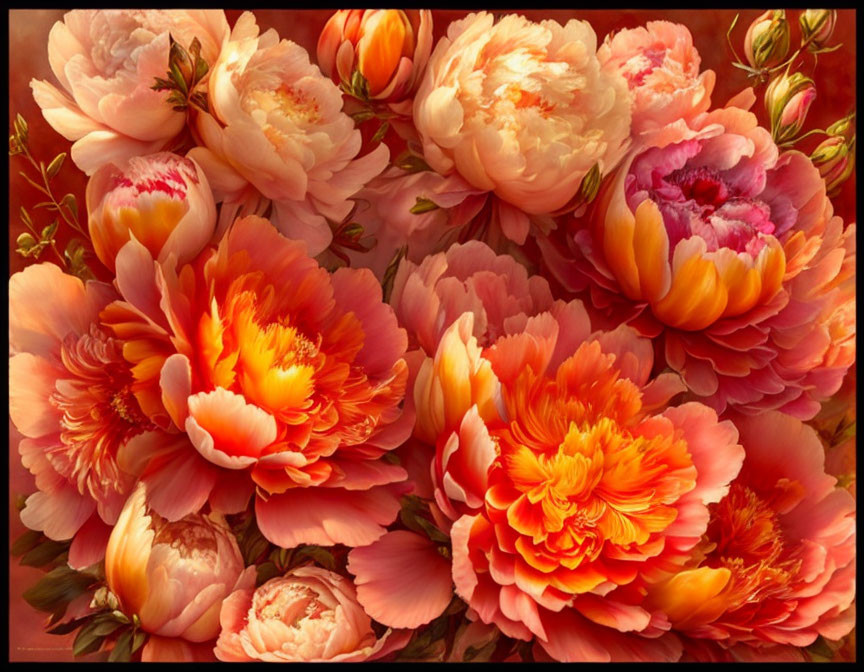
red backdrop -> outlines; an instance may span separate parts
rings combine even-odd
[[[526,10],[518,12],[535,21],[551,18],[563,23],[574,17],[591,22],[600,42],[609,31],[635,27],[651,20],[666,20],[686,24],[702,57],[702,69],[714,69],[719,75],[712,100],[718,107],[748,84],[746,73],[730,66],[731,58],[725,42],[725,33],[737,12],[732,10]],[[28,83],[32,78],[54,80],[47,60],[47,39],[51,26],[63,16],[64,10],[12,10],[10,14],[10,80],[9,103],[10,122],[20,112],[29,123],[32,150],[35,156],[47,162],[62,150],[68,152],[70,144],[47,125],[32,97]],[[819,93],[807,121],[807,128],[822,128],[848,113],[855,104],[856,58],[855,11],[841,10],[833,41],[843,43],[843,48],[820,56],[816,73],[810,73],[812,61],[808,56],[804,73],[814,77]],[[23,590],[39,579],[41,571],[12,564],[10,575],[10,660],[71,660],[71,636],[58,637],[42,633],[43,615],[30,608],[20,597]],[[262,29],[275,28],[280,36],[306,47],[314,61],[318,35],[331,10],[256,10],[255,14]],[[30,207],[38,201],[38,193],[17,174],[25,165],[19,157],[10,158],[9,244],[11,272],[21,270],[27,261],[14,253],[14,241],[25,229],[18,216],[20,205]],[[16,447],[18,438],[10,427],[10,538],[14,539],[24,531],[13,505],[17,494],[29,493],[35,489],[32,478],[21,466]],[[57,179],[57,193],[73,192],[78,199],[82,223],[87,220],[83,210],[86,179],[68,160]],[[855,181],[853,175],[835,201],[835,211],[848,221],[855,217]],[[468,10],[434,10],[435,39],[445,33],[450,22],[467,14]],[[748,25],[760,12],[743,9],[732,41],[739,51]],[[809,152],[821,139],[816,137],[804,142],[801,148]],[[228,19],[232,26],[241,11],[227,10]],[[764,124],[766,115],[758,102],[756,112]],[[789,10],[789,20],[796,23],[799,10]],[[49,223],[36,220],[37,225]]]

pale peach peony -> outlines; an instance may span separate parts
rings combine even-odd
[[[210,76],[208,90],[210,114],[199,110],[194,118],[201,145],[188,153],[203,167],[218,199],[235,208],[263,199],[273,202],[272,222],[287,236],[305,241],[311,255],[317,255],[331,243],[332,233],[329,222],[341,223],[353,207],[352,196],[386,167],[390,152],[383,143],[358,160],[362,139],[351,118],[342,112],[343,101],[340,89],[310,62],[307,52],[296,43],[280,39],[272,28],[261,35],[253,15],[248,11],[239,17]]]
[[[184,113],[173,110],[167,92],[151,90],[156,77],[165,78],[169,67],[170,37],[187,48],[195,37],[202,45],[202,58],[212,65],[229,29],[223,10],[72,10],[54,25],[49,36],[48,55],[52,70],[65,93],[46,81],[32,80],[30,86],[48,124],[68,140],[74,141],[71,152],[72,160],[89,176],[104,164],[158,151],[180,132],[185,122]]]
[[[219,632],[219,613],[223,600],[235,590],[254,587],[255,567],[245,568],[237,542],[222,516],[213,512],[209,515],[193,514],[170,523],[146,508],[146,486],[139,484],[128,499],[111,534],[105,556],[105,576],[109,587],[120,603],[120,609],[130,618],[137,614],[142,630],[160,638],[176,638],[195,643],[207,642],[216,638]],[[164,642],[158,642],[157,647],[164,649]]]
[[[643,27],[622,30],[607,36],[598,51],[598,59],[604,68],[614,68],[624,76],[633,94],[632,121],[631,133],[635,136],[647,135],[671,124],[684,124],[698,114],[707,111],[716,77],[713,71],[700,72],[701,57],[693,44],[692,36],[686,26],[665,21],[650,21]]]
[[[757,652],[777,644],[806,648],[820,635],[834,641],[848,634],[855,624],[855,501],[850,493],[836,486],[836,479],[826,474],[823,447],[814,430],[789,415],[768,411],[758,416],[734,418],[746,453],[743,468],[724,499],[711,506],[711,517],[703,542],[693,549],[692,563],[671,578],[649,589],[649,602],[667,613],[674,629],[686,632],[690,637],[716,640],[726,647],[747,644]]]
[[[169,153],[158,153],[146,156],[134,157],[122,162],[103,165],[88,181],[86,196],[89,231],[96,255],[109,269],[114,270],[114,260],[121,247],[133,236],[146,247],[154,257],[164,261],[171,254],[181,263],[189,262],[208,243],[214,232],[216,224],[216,206],[207,180],[200,168],[192,160]]]
[[[596,163],[603,175],[613,169],[625,151],[630,129],[630,97],[625,79],[616,72],[602,70],[596,56],[596,36],[587,21],[570,20],[564,27],[552,20],[534,23],[512,13],[495,22],[493,15],[482,11],[450,24],[447,34],[435,47],[414,101],[413,118],[421,139],[425,160],[437,171],[446,175],[457,172],[475,188],[493,192],[505,201],[530,214],[550,213],[563,207],[576,196],[584,177]]]
[[[221,612],[222,630],[215,648],[217,658],[226,662],[356,662],[378,659],[405,645],[410,637],[410,632],[388,630],[379,638],[372,629],[371,621],[357,601],[354,587],[349,580],[333,572],[313,566],[296,568],[282,577],[271,579],[255,590],[249,588],[236,591],[224,601]]]
[[[728,107],[697,116],[686,131],[670,130],[661,146],[644,148],[629,156],[601,192],[587,217],[574,221],[561,237],[539,241],[548,267],[565,288],[578,293],[589,287],[595,312],[614,323],[629,322],[644,335],[658,339],[667,364],[682,374],[690,390],[720,412],[729,406],[752,415],[773,408],[806,420],[818,413],[820,403],[836,392],[855,357],[855,227],[835,216],[818,171],[801,152],[781,153],[753,114],[737,107]]]
[[[131,239],[117,255],[117,283],[124,300],[111,303],[100,315],[105,325],[124,341],[123,352],[135,376],[135,395],[146,415],[161,429],[138,436],[120,455],[125,465],[148,485],[148,501],[153,510],[172,521],[199,510],[208,500],[211,508],[225,514],[244,511],[254,491],[258,528],[272,542],[287,549],[302,543],[362,545],[380,538],[399,511],[399,498],[408,487],[405,470],[380,458],[409,437],[414,414],[401,408],[409,372],[403,356],[408,342],[390,307],[383,303],[381,287],[369,270],[341,269],[331,275],[306,254],[303,243],[282,237],[267,220],[250,217],[234,222],[216,248],[210,247],[185,266],[157,262],[139,242]]]
[[[10,358],[9,362],[10,418],[24,438],[18,447],[24,466],[35,476],[37,492],[29,496],[20,518],[25,525],[55,540],[73,539],[68,558],[73,567],[87,567],[102,558],[109,533],[134,482],[118,465],[117,452],[126,441],[153,426],[139,407],[132,391],[133,376],[122,354],[122,344],[99,326],[99,312],[118,295],[110,285],[93,281],[85,283],[49,263],[39,263],[13,275],[9,282]]]

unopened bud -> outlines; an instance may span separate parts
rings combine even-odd
[[[765,104],[771,123],[771,130],[774,141],[778,144],[786,143],[792,140],[800,133],[810,107],[816,96],[816,88],[813,80],[799,73],[788,74],[787,72],[774,79],[765,90]]]
[[[825,46],[833,33],[836,26],[837,16],[837,10],[817,9],[806,9],[799,17],[799,23],[802,34],[802,43],[809,42],[808,48],[813,51]]]
[[[846,117],[835,122],[829,126],[826,130],[827,133],[832,136],[849,136],[850,131],[854,131],[854,112]]]
[[[844,182],[850,177],[855,165],[855,138],[848,142],[840,135],[827,138],[810,155],[811,160],[818,169],[825,182],[828,195],[834,197]]]
[[[784,10],[768,10],[754,20],[745,35],[744,50],[745,55],[750,65],[756,68],[769,68],[780,64],[787,56],[790,44],[790,28]]]

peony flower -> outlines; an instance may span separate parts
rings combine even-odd
[[[774,408],[807,420],[819,410],[819,402],[835,393],[855,356],[854,225],[844,228],[825,195],[825,186],[813,164],[798,151],[781,154],[752,114],[731,106],[708,113],[693,122],[693,129],[667,145],[631,154],[597,199],[593,213],[566,236],[566,249],[550,239],[540,241],[545,260],[558,279],[572,292],[590,286],[596,311],[615,322],[628,321],[649,337],[661,335],[666,364],[682,374],[690,389],[720,412],[729,405],[751,414]]]
[[[9,362],[10,420],[24,437],[18,447],[24,466],[35,476],[37,492],[29,496],[20,518],[25,525],[56,541],[72,539],[68,562],[79,569],[101,561],[110,530],[117,518],[134,480],[118,466],[118,450],[126,441],[153,426],[140,409],[132,391],[133,376],[122,354],[122,344],[99,326],[99,311],[118,296],[110,285],[96,281],[84,283],[49,263],[39,263],[11,276],[9,284],[10,358]]]
[[[237,542],[222,516],[213,512],[209,515],[193,514],[171,523],[145,508],[146,488],[140,483],[126,503],[111,534],[105,557],[105,575],[109,587],[119,601],[121,610],[131,618],[133,614],[139,617],[141,630],[161,638],[177,638],[193,643],[207,642],[216,638],[219,633],[219,614],[223,600],[235,590],[254,587],[255,567],[245,568]],[[165,648],[161,641],[158,648]]]
[[[454,244],[447,251],[425,257],[419,265],[408,260],[402,262],[395,277],[390,302],[400,323],[408,332],[410,345],[422,348],[426,356],[434,356],[444,332],[465,312],[473,313],[473,334],[481,347],[486,347],[508,332],[508,326],[552,309],[553,298],[547,281],[540,276],[529,276],[526,268],[509,255],[498,255],[481,241],[469,241],[463,244]]]
[[[366,250],[346,252],[352,266],[368,268],[382,281],[388,267],[399,251],[405,249],[405,258],[419,263],[427,256],[447,247],[459,234],[460,229],[481,210],[486,201],[485,195],[475,190],[457,175],[445,177],[430,171],[407,173],[393,166],[372,181],[356,196],[360,203],[352,219],[364,229],[359,241]],[[417,210],[418,203],[427,204],[427,209]]]
[[[627,29],[608,35],[596,54],[603,69],[613,68],[624,76],[633,95],[632,122],[631,130],[634,136],[660,130],[669,125],[685,123],[697,115],[708,110],[716,76],[711,70],[700,73],[700,56],[693,44],[692,36],[686,26],[665,21],[650,21],[643,27]]]
[[[825,473],[823,447],[814,430],[791,417],[774,411],[753,417],[735,418],[746,454],[741,472],[723,499],[711,507],[711,517],[703,543],[694,549],[694,565],[649,589],[649,601],[668,615],[674,629],[686,632],[690,637],[717,640],[725,646],[745,643],[758,649],[775,644],[806,647],[821,635],[833,641],[847,635],[854,625],[855,569],[855,501],[849,492],[836,487],[836,479]]]
[[[778,65],[783,62],[788,53],[790,42],[790,27],[784,10],[767,10],[753,21],[746,32],[743,50],[746,58],[753,68],[770,68]]]
[[[45,81],[31,80],[31,88],[46,120],[59,133],[74,143],[71,152],[72,160],[89,176],[104,164],[158,151],[180,132],[185,122],[185,115],[173,109],[167,101],[167,92],[151,90],[156,77],[164,77],[169,67],[170,37],[187,47],[195,37],[202,45],[202,58],[213,64],[229,25],[222,10],[72,10],[55,24],[49,35],[48,56],[53,73],[66,93]]]
[[[215,651],[220,660],[228,662],[354,662],[378,659],[403,646],[410,637],[410,632],[399,633],[388,630],[379,638],[372,629],[370,620],[358,603],[354,588],[349,580],[333,572],[312,566],[294,569],[282,577],[271,579],[255,590],[247,588],[234,592],[223,603],[220,617],[222,628]]]
[[[447,34],[436,46],[414,101],[413,118],[422,142],[424,158],[437,172],[447,175],[456,172],[474,187],[490,192],[528,214],[550,213],[563,207],[577,195],[583,178],[596,163],[603,174],[614,168],[626,148],[630,124],[630,98],[625,80],[615,72],[602,70],[596,56],[596,37],[588,22],[571,20],[563,27],[553,20],[534,23],[517,14],[506,15],[496,23],[492,14],[482,11],[450,24]]]
[[[97,257],[113,272],[115,256],[133,234],[155,258],[164,259],[171,253],[181,263],[189,262],[210,241],[216,226],[216,206],[206,178],[194,161],[169,153],[158,153],[148,156],[131,158],[119,164],[104,164],[89,180],[86,193],[90,235]]]
[[[423,73],[432,48],[432,15],[430,10],[353,10],[336,11],[326,23],[319,38],[317,49],[318,62],[322,72],[336,83],[351,86],[354,71],[360,73],[367,82],[369,99],[396,103],[401,102],[413,94]]]
[[[390,155],[383,143],[360,159],[355,158],[361,148],[361,135],[350,118],[342,112],[343,101],[340,90],[311,63],[304,49],[291,41],[281,40],[272,28],[260,36],[253,14],[245,12],[237,21],[209,78],[209,113],[196,113],[195,125],[202,144],[188,153],[202,166],[218,199],[236,205],[260,197],[273,201],[273,223],[287,236],[305,241],[311,255],[316,255],[327,247],[333,237],[327,219],[339,224],[350,212],[354,204],[349,200],[363,185],[385,168]]]
[[[403,357],[407,342],[390,308],[381,302],[381,287],[368,270],[342,269],[331,275],[305,253],[303,243],[282,237],[266,220],[253,217],[237,220],[215,248],[206,248],[193,262],[177,269],[170,263],[160,263],[134,238],[117,255],[117,282],[124,299],[107,306],[100,319],[124,341],[123,352],[136,377],[135,392],[144,411],[162,431],[137,436],[120,457],[148,486],[149,506],[171,522],[199,510],[208,499],[212,509],[227,514],[244,510],[254,489],[259,530],[272,542],[287,549],[301,543],[354,545],[374,542],[398,513],[406,471],[379,459],[410,435],[414,417],[400,408],[409,371]]]

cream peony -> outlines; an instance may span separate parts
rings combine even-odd
[[[384,144],[357,160],[363,141],[351,118],[342,112],[343,99],[339,88],[310,62],[307,52],[295,43],[282,39],[271,29],[260,35],[254,16],[248,12],[240,16],[209,79],[209,113],[200,112],[194,122],[202,144],[188,154],[202,166],[218,199],[234,205],[262,198],[273,201],[271,220],[285,236],[306,241],[311,256],[325,250],[333,236],[327,220],[341,222],[350,212],[354,204],[348,199],[385,168],[390,152]]]
[[[565,206],[578,192],[584,175],[597,163],[603,175],[613,168],[625,152],[630,128],[630,97],[625,79],[616,72],[602,70],[596,55],[596,36],[588,22],[571,20],[564,27],[552,20],[535,23],[512,13],[495,24],[493,15],[483,11],[452,23],[434,50],[414,102],[414,120],[422,142],[425,160],[437,171],[445,175],[455,171],[475,187],[486,190],[530,214],[550,213]]]
[[[65,93],[48,82],[34,79],[30,82],[34,97],[49,124],[68,140],[74,141],[71,156],[76,165],[89,176],[104,164],[158,151],[183,129],[185,117],[167,102],[167,92],[151,90],[155,77],[165,77],[169,67],[170,37],[186,47],[197,37],[202,45],[202,58],[212,64],[229,29],[223,10],[91,10],[72,10],[53,26],[49,36],[48,53],[51,68]]]

